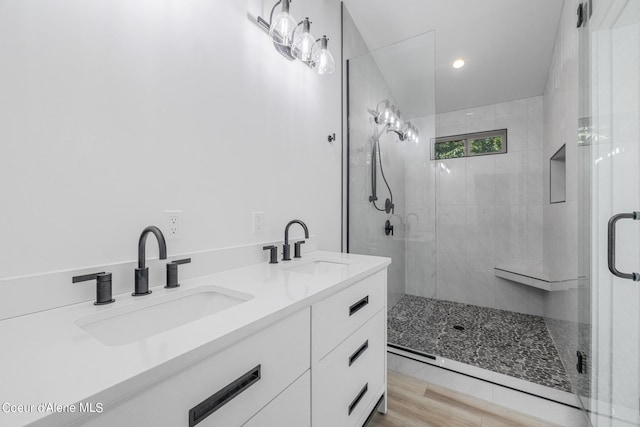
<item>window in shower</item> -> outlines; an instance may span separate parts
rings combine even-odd
[[[441,137],[435,138],[432,158],[438,160],[482,155],[507,153],[507,129],[490,131]]]

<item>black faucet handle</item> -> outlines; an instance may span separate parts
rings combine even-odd
[[[186,259],[174,260],[166,264],[166,283],[165,288],[176,288],[180,286],[178,279],[178,267],[179,265],[191,263],[191,258],[184,258]]]
[[[278,263],[277,256],[277,249],[278,249],[277,245],[268,245],[270,246],[265,246],[264,245],[263,250],[269,250],[270,252],[270,259],[269,263],[272,264],[276,264]]]
[[[306,243],[306,241],[304,240],[299,240],[301,241],[296,241],[294,244],[294,258],[301,258],[301,245]]]
[[[112,303],[116,300],[112,298],[112,273],[108,272],[100,272],[78,276],[74,276],[72,279],[72,283],[78,283],[92,280],[96,280],[96,300],[93,305],[103,305]]]

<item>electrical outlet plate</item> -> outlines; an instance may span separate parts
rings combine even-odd
[[[182,218],[183,210],[165,210],[167,231],[165,237],[169,240],[175,240],[181,238],[181,232]]]
[[[258,235],[263,234],[264,228],[264,212],[258,211],[252,213],[252,231],[254,235]]]

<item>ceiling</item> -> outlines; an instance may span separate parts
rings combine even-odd
[[[435,72],[436,112],[445,112],[536,96],[543,94],[562,8],[564,0],[343,0],[369,48],[374,51],[427,32],[435,30],[431,37],[435,37]],[[395,95],[397,91],[407,94],[418,83],[415,78],[420,78],[414,70],[407,76],[407,63],[398,63],[394,73],[387,62],[384,73]],[[458,57],[464,58],[466,65],[460,69],[455,69],[450,65]],[[433,75],[425,70],[424,79],[432,79]]]

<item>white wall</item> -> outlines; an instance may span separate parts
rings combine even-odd
[[[543,123],[542,96],[436,115],[436,136],[445,136],[507,128],[508,152],[503,154],[435,161],[436,183],[437,286],[435,290],[435,298],[531,314],[541,315],[543,311],[543,291],[496,277],[493,270],[497,266],[529,270],[542,270],[542,129]]]
[[[340,3],[336,0],[299,0],[290,9],[296,17],[312,16],[315,35],[328,34],[338,68],[332,76],[320,76],[300,63],[291,63],[279,55],[249,15],[269,15],[271,1],[155,0],[140,1],[114,0],[62,0],[54,2],[0,2],[0,115],[2,220],[0,224],[0,278],[127,261],[137,258],[137,238],[144,227],[153,223],[166,230],[165,209],[182,209],[182,239],[167,242],[170,254],[281,239],[286,222],[301,217],[318,238],[320,249],[340,250],[340,47]],[[251,212],[264,211],[266,224],[263,235],[252,235]],[[327,134],[336,132],[339,141],[328,144]],[[153,242],[147,253],[156,254]]]

